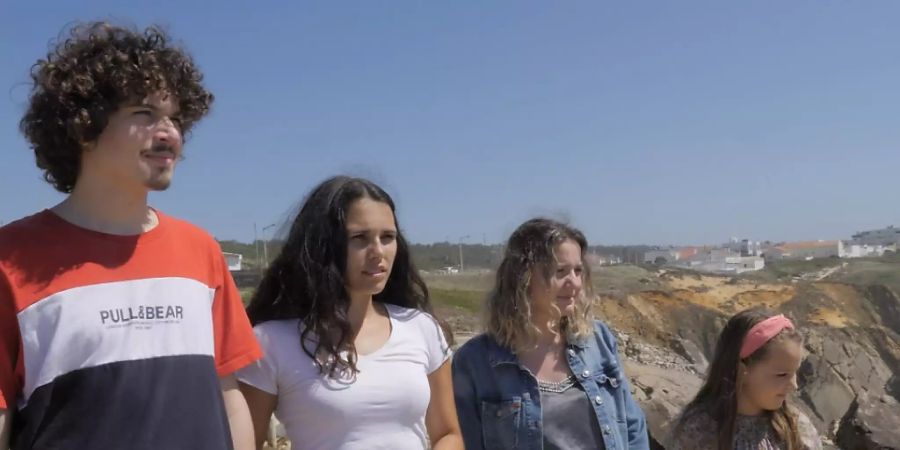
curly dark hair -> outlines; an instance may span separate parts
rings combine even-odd
[[[272,320],[299,319],[300,345],[305,353],[314,360],[321,373],[334,378],[346,373],[357,374],[357,357],[350,324],[347,314],[350,303],[345,278],[348,239],[345,222],[352,203],[360,198],[367,198],[388,205],[394,213],[395,204],[389,195],[380,187],[368,180],[344,176],[337,176],[326,180],[311,191],[290,227],[286,241],[279,255],[267,270],[247,309],[251,323],[255,325]],[[398,227],[397,252],[384,291],[373,296],[373,300],[426,312],[434,316],[427,288],[414,266],[408,244]],[[435,317],[435,325],[442,328],[448,342],[452,346],[452,331],[446,323]]]
[[[93,22],[72,26],[67,39],[61,39],[44,59],[38,61],[31,69],[32,86],[28,109],[20,123],[20,128],[34,150],[37,166],[44,171],[44,178],[60,192],[70,193],[74,187],[79,173],[83,145],[97,139],[108,123],[108,118],[127,102],[139,101],[148,95],[161,90],[176,97],[181,115],[182,133],[187,133],[196,122],[208,113],[214,96],[202,86],[202,75],[189,55],[182,49],[170,43],[171,38],[157,26],[148,27],[143,32],[105,22]]]

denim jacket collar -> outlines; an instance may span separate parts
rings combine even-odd
[[[488,356],[492,367],[495,367],[502,364],[519,364],[519,360],[511,350],[498,344],[493,338],[487,341]],[[567,348],[573,348],[579,352],[583,351],[589,344],[589,339],[579,339],[568,343]]]

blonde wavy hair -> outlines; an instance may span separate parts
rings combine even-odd
[[[557,246],[570,239],[579,245],[584,266],[582,273],[582,291],[575,304],[573,314],[561,317],[558,323],[551,324],[551,330],[564,334],[569,342],[584,340],[593,333],[593,316],[591,311],[594,301],[589,265],[585,261],[588,244],[584,234],[579,230],[567,224],[547,218],[534,218],[520,225],[511,235],[506,246],[504,257],[497,271],[495,284],[487,300],[485,326],[487,333],[499,343],[517,353],[534,348],[541,330],[532,322],[532,306],[528,291],[533,274],[550,279],[557,263],[555,253]]]

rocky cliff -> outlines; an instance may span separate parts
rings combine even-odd
[[[659,448],[664,448],[670,423],[683,405],[696,393],[707,367],[719,332],[729,316],[742,309],[759,305],[790,313],[797,321],[806,336],[807,357],[799,375],[799,390],[793,402],[808,414],[823,436],[826,448],[857,449],[883,449],[900,448],[900,409],[897,405],[900,382],[900,303],[896,292],[883,285],[860,286],[829,281],[767,282],[660,269],[643,271],[637,287],[601,286],[600,314],[618,333],[621,349],[636,397],[647,413],[652,434]]]

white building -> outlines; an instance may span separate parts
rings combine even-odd
[[[604,266],[621,264],[622,262],[621,257],[614,255],[602,255],[594,253],[590,253],[586,255],[586,261],[592,266]]]
[[[896,228],[893,226],[889,226],[889,227],[881,229],[860,232],[852,236],[852,241],[854,244],[867,245],[880,245],[884,246],[895,245],[900,245],[900,228]]]
[[[890,248],[883,245],[871,245],[859,244],[849,241],[844,243],[844,251],[841,257],[845,258],[879,257],[884,255],[885,251],[889,250]]]
[[[727,248],[743,256],[760,256],[762,253],[762,247],[760,242],[747,239],[731,238],[731,240],[726,244],[721,247]]]
[[[762,257],[756,256],[742,256],[737,252],[730,248],[715,248],[706,250],[697,254],[689,259],[678,261],[675,265],[698,271],[723,274],[738,274],[746,272],[761,270],[765,267],[765,261]]]
[[[726,271],[736,273],[738,274],[746,272],[762,270],[765,266],[765,259],[759,256],[740,256],[738,257],[732,257],[726,258]]]
[[[223,252],[229,271],[238,271],[242,270],[242,255],[234,253]]]

